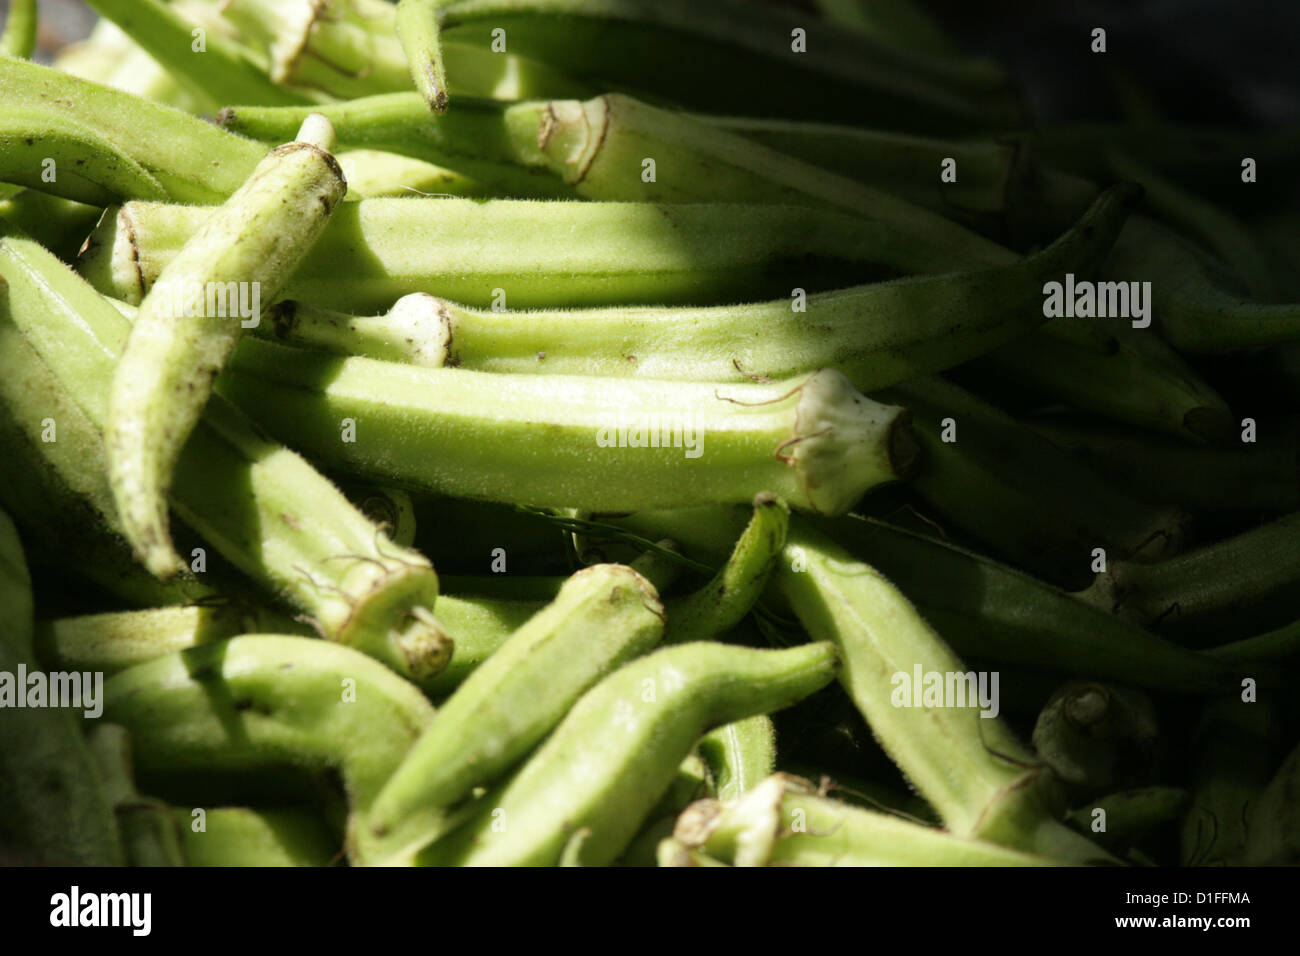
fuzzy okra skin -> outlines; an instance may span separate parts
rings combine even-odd
[[[1008,89],[1005,74],[993,65],[920,55],[826,26],[813,18],[738,2],[715,2],[705,6],[685,0],[666,0],[650,5],[627,0],[539,0],[525,4],[507,0],[470,0],[449,5],[440,20],[444,42],[491,43],[491,30],[504,29],[511,52],[558,65],[582,78],[598,79],[621,89],[652,89],[662,97],[709,113],[754,113],[838,120],[869,126],[923,130],[1015,126],[1023,109]],[[794,49],[796,29],[804,31],[808,50],[818,51],[804,56]],[[828,82],[845,92],[839,96],[825,96]],[[763,76],[759,91],[745,78]]]
[[[77,725],[80,714],[56,707],[14,707],[11,699],[0,716],[0,856],[6,866],[121,865],[124,858],[111,803],[103,787],[103,780]],[[0,632],[0,668],[12,681],[19,668],[38,669],[32,646],[32,596],[27,566],[17,532],[8,516],[0,510],[0,610],[5,626]],[[28,695],[27,686],[18,686],[15,693]]]
[[[432,112],[441,113],[446,111],[448,103],[448,86],[439,31],[439,13],[448,0],[399,0],[396,11],[396,27],[408,64],[412,81]]]
[[[155,575],[166,580],[184,568],[170,540],[167,500],[172,471],[186,441],[202,413],[215,378],[249,324],[260,324],[260,296],[271,302],[324,229],[346,189],[341,170],[331,153],[333,133],[327,120],[315,115],[305,122],[295,141],[272,150],[248,179],[171,260],[141,304],[113,377],[104,431],[110,483],[127,538],[135,547],[137,558]]]
[[[173,807],[171,812],[181,833],[181,851],[187,865],[202,867],[323,867],[332,865],[340,851],[337,838],[329,826],[314,811],[295,808],[206,807],[200,808]],[[195,829],[194,809],[203,809],[203,829]]]
[[[456,496],[531,505],[612,510],[746,502],[762,491],[772,491],[796,507],[833,515],[846,511],[869,487],[905,476],[911,468],[914,450],[904,409],[867,401],[839,373],[827,370],[769,385],[725,385],[562,376],[500,375],[451,369],[424,369],[359,358],[340,359],[249,340],[217,387],[274,434],[285,436],[315,460],[344,471]],[[339,440],[349,421],[355,429],[354,440]]]
[[[190,772],[245,773],[285,763],[313,770],[334,769],[341,774],[349,801],[348,852],[353,862],[367,862],[379,850],[365,821],[372,801],[431,720],[434,710],[417,689],[382,665],[349,648],[305,638],[279,635],[244,635],[170,655],[123,671],[105,682],[105,717],[131,731],[137,766],[143,780],[182,782]]]
[[[343,204],[283,292],[287,298],[349,311],[383,310],[404,294],[430,291],[471,307],[543,308],[655,303],[708,305],[789,295],[794,287],[816,292],[912,270],[889,227],[831,211],[784,205],[593,203],[407,198],[377,198]],[[99,292],[136,304],[183,245],[215,212],[199,207],[132,202],[104,216],[78,266]]]
[[[275,322],[257,334],[324,351],[435,366],[444,365],[491,372],[596,375],[719,382],[779,379],[821,368],[836,368],[859,389],[882,387],[923,373],[948,368],[1020,336],[1042,323],[1039,289],[1044,282],[1069,271],[1090,272],[1104,257],[1136,195],[1121,186],[1103,197],[1078,225],[1045,250],[1010,265],[932,276],[918,276],[808,296],[800,312],[791,299],[697,309],[638,307],[512,313],[469,309],[421,292],[403,297],[383,316],[358,317],[291,303],[275,313]]]
[[[303,611],[325,637],[361,648],[417,679],[427,678],[446,664],[452,644],[428,610],[437,596],[437,578],[426,558],[413,551],[396,547],[327,480],[298,455],[265,439],[232,407],[214,397],[183,451],[173,481],[173,504],[180,516],[241,570]],[[66,452],[97,453],[103,442],[93,436],[104,424],[110,382],[129,329],[126,318],[38,244],[12,233],[0,231],[0,273],[8,282],[12,321],[50,375],[61,396],[74,403],[82,416],[83,444]],[[102,474],[95,469],[90,482],[102,482]]]
[[[493,782],[539,743],[587,690],[624,663],[651,650],[663,636],[664,610],[653,585],[627,566],[605,564],[588,567],[569,578],[557,598],[516,631],[451,695],[376,799],[369,818],[375,833],[410,832],[414,851],[436,836],[436,828],[446,809],[470,794],[475,787]]]
[[[949,520],[981,539],[1022,568],[1031,568],[1040,576],[1063,583],[1088,581],[1093,548],[1105,548],[1107,556],[1154,560],[1177,551],[1190,519],[1177,509],[1153,507],[1118,488],[1021,423],[964,390],[936,377],[905,382],[883,393],[883,398],[905,405],[913,412],[918,434],[925,451],[925,463],[912,485]],[[953,435],[944,436],[950,421]]]
[[[691,805],[678,819],[673,836],[685,846],[699,849],[710,857],[734,866],[1048,866],[1053,861],[991,843],[957,836],[896,817],[851,806],[820,794],[809,782],[783,773],[769,776],[739,799],[703,800]]]
[[[617,859],[676,774],[702,733],[722,724],[790,706],[833,680],[838,656],[827,642],[780,650],[759,650],[702,642],[662,649],[624,666],[586,692],[551,735],[512,778],[483,797],[471,819],[426,850],[421,862],[433,865],[553,865],[572,835],[585,827],[591,831],[577,852],[583,865],[603,865]]]
[[[0,89],[5,90],[5,108],[22,108],[39,111],[92,131],[151,175],[175,202],[210,203],[223,201],[242,184],[265,153],[266,146],[226,132],[180,110],[26,61],[0,57]]]

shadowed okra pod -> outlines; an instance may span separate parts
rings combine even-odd
[[[1100,797],[1071,811],[1069,818],[1072,823],[1112,852],[1121,853],[1153,829],[1175,822],[1182,817],[1190,801],[1190,793],[1181,789],[1165,786],[1151,786],[1117,792]],[[1104,818],[1097,814],[1097,810],[1104,811]],[[1104,830],[1097,826],[1104,819]]]
[[[260,436],[234,408],[214,398],[183,451],[173,482],[173,503],[179,515],[240,569],[302,610],[325,637],[360,648],[419,680],[432,675],[448,661],[450,642],[428,610],[437,596],[437,578],[427,560],[416,552],[395,547],[324,478],[300,457]],[[129,332],[126,319],[38,244],[11,234],[0,239],[0,272],[9,282],[12,318],[67,397],[84,414],[87,442],[69,453],[101,448],[92,433],[102,426],[115,361]],[[102,482],[102,474],[94,469],[90,481]]]
[[[838,660],[833,646],[822,642],[781,650],[759,650],[703,642],[666,648],[624,666],[588,691],[543,744],[511,779],[483,797],[471,819],[426,850],[422,861],[434,865],[554,865],[571,836],[585,827],[591,831],[577,852],[582,865],[603,865],[617,859],[704,732],[725,723],[787,707],[826,685],[834,676]]]
[[[175,807],[171,811],[181,832],[182,852],[187,865],[202,867],[284,867],[295,866],[322,867],[332,865],[340,851],[337,836],[314,811],[294,808],[201,807],[197,808]],[[203,830],[195,830],[194,809],[203,809]]]
[[[1247,826],[1245,851],[1243,862],[1248,865],[1294,865],[1300,861],[1300,832],[1296,826],[1300,821],[1300,746],[1290,753],[1257,800]]]
[[[1119,686],[1077,681],[1071,681],[1056,691],[1041,711],[1034,727],[1032,741],[1040,758],[1072,792],[1080,796],[1095,795],[1123,787],[1150,783],[1160,741],[1156,714],[1151,701],[1141,692]]]
[[[617,510],[751,501],[759,491],[773,491],[794,506],[829,514],[843,513],[872,486],[904,477],[911,469],[914,452],[905,409],[877,404],[859,395],[841,374],[828,370],[769,385],[725,385],[562,376],[499,375],[450,369],[428,369],[358,358],[340,359],[249,340],[219,384],[219,391],[256,417],[258,422],[327,466],[375,479],[458,496],[538,506]],[[340,422],[354,423],[356,441],[340,441]]]
[[[265,146],[226,132],[174,108],[24,61],[0,57],[0,88],[5,91],[5,108],[22,108],[58,115],[68,122],[87,129],[146,170],[162,185],[173,202],[218,203],[237,190],[265,154]]]
[[[444,703],[435,718],[377,797],[369,818],[376,834],[409,833],[413,852],[437,835],[436,829],[444,810],[470,794],[474,787],[495,781],[546,736],[584,692],[622,664],[652,649],[663,635],[663,608],[652,585],[629,568],[618,565],[597,565],[575,573],[552,602],[510,636]]]
[[[325,227],[346,189],[340,167],[330,154],[334,136],[327,120],[315,115],[305,122],[295,141],[272,150],[235,194],[217,211],[164,268],[140,306],[112,380],[105,425],[105,439],[110,481],[124,530],[139,559],[154,575],[165,579],[180,572],[183,566],[172,545],[168,526],[167,497],[176,460],[203,411],[213,381],[238,342],[244,328],[261,323],[260,298],[273,299]]]
[[[431,292],[472,307],[542,308],[654,303],[707,305],[788,295],[796,287],[812,291],[841,287],[910,268],[888,227],[831,211],[782,205],[533,202],[502,200],[485,203],[460,199],[378,198],[344,203],[283,292],[285,297],[341,310],[382,310],[410,292]],[[136,304],[190,237],[216,212],[200,207],[132,202],[103,217],[78,268],[100,292]]]
[[[122,838],[128,864],[132,866],[185,866],[181,850],[179,829],[167,805],[161,801],[138,794],[135,784],[130,737],[124,728],[116,724],[97,722],[87,734],[87,744],[105,780],[105,793],[112,805]]]
[[[775,774],[737,800],[702,800],[688,807],[678,819],[673,836],[685,846],[698,848],[710,857],[737,866],[1052,866],[1052,861],[986,842],[956,836],[893,816],[852,806],[819,794],[809,782],[786,774]]]
[[[1022,334],[1044,321],[1039,307],[1041,283],[1069,271],[1091,272],[1110,246],[1134,196],[1122,187],[1106,195],[1081,222],[1046,250],[1010,265],[937,276],[913,277],[809,296],[799,312],[791,299],[697,309],[634,307],[516,313],[469,309],[421,292],[402,297],[384,316],[356,317],[290,302],[273,311],[275,321],[253,333],[332,353],[494,372],[597,375],[719,382],[778,379],[827,367],[842,371],[859,390],[880,387],[923,373],[953,366]]]
[[[1046,578],[1064,582],[1087,582],[1094,548],[1105,548],[1108,558],[1136,556],[1151,561],[1179,550],[1189,518],[1178,510],[1151,506],[1117,488],[1023,424],[962,389],[938,378],[909,380],[882,395],[911,409],[925,454],[924,465],[911,484],[950,521],[978,537],[1019,566]]]
[[[379,852],[365,821],[371,802],[433,717],[433,709],[416,688],[376,662],[348,648],[311,639],[276,635],[246,635],[173,654],[126,670],[105,682],[105,717],[131,731],[137,767],[145,783],[171,781],[174,792],[192,772],[246,773],[283,763],[313,770],[334,769],[342,776],[350,808],[347,845],[352,862],[366,862]]]
[[[121,865],[124,858],[110,800],[104,791],[102,778],[78,726],[81,713],[60,708],[26,707],[10,709],[12,701],[0,717],[0,858],[5,865],[63,866]],[[0,631],[0,667],[16,684],[20,669],[38,670],[32,646],[32,598],[27,566],[16,530],[7,515],[0,510],[0,612],[5,626]],[[27,696],[29,687],[19,684],[16,692]]]
[[[490,43],[492,29],[504,30],[512,52],[560,66],[580,77],[609,83],[616,89],[653,89],[659,96],[705,112],[762,114],[837,120],[869,126],[905,129],[973,129],[1017,125],[1023,110],[1008,88],[1005,73],[991,64],[918,54],[830,27],[809,16],[730,0],[702,6],[689,0],[664,0],[650,5],[629,0],[470,0],[450,4],[441,17],[443,42]],[[818,52],[803,57],[792,47],[794,29],[805,31],[807,48]],[[758,93],[750,78],[764,78]],[[828,82],[841,92],[827,97]]]

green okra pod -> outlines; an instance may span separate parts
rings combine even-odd
[[[583,693],[625,662],[652,650],[663,635],[664,612],[653,585],[629,568],[621,565],[595,565],[571,576],[555,600],[516,631],[445,701],[438,713],[376,799],[370,813],[370,826],[379,835],[408,830],[414,851],[433,839],[444,810],[469,795],[476,786],[492,783],[514,765],[551,731]]]
[[[1167,786],[1151,786],[1117,792],[1101,797],[1071,811],[1069,820],[1099,843],[1114,852],[1120,853],[1140,840],[1150,831],[1167,825],[1181,819],[1190,801],[1190,795],[1186,790]]]
[[[212,382],[239,341],[243,329],[261,323],[260,297],[272,300],[323,231],[346,188],[339,166],[330,153],[334,136],[327,120],[315,115],[304,124],[295,141],[271,151],[246,182],[175,255],[143,300],[112,379],[105,425],[105,440],[110,482],[124,531],[138,558],[154,575],[166,579],[184,567],[171,544],[166,500],[176,462],[210,395]]]
[[[349,803],[347,851],[354,862],[366,862],[379,852],[365,819],[373,800],[433,717],[433,709],[416,688],[376,662],[352,649],[306,638],[277,635],[245,635],[179,652],[120,672],[105,683],[105,716],[131,731],[137,767],[143,782],[182,782],[189,773],[244,773],[284,763],[313,770],[334,769],[341,775]]]
[[[479,801],[480,808],[468,821],[426,850],[424,862],[439,865],[549,865],[557,861],[570,835],[585,826],[592,831],[579,850],[583,865],[601,865],[616,860],[673,779],[703,732],[722,724],[789,706],[828,683],[834,676],[838,657],[829,643],[811,644],[783,650],[757,650],[703,642],[662,649],[624,666],[588,691],[518,773]]]
[[[1289,512],[1300,508],[1300,430],[1294,420],[1278,431],[1270,430],[1255,443],[1244,445],[1239,449],[1190,444],[1161,439],[1139,430],[1083,424],[1049,422],[1036,429],[1056,444],[1075,453],[1091,467],[1116,480],[1148,500],[1166,502],[1192,510],[1255,511]]]
[[[546,600],[507,599],[443,594],[437,599],[438,619],[455,638],[452,656],[445,668],[435,675],[420,682],[421,689],[435,698],[446,697],[505,643],[508,638],[546,605]]]
[[[59,707],[15,706],[13,695],[29,696],[29,689],[17,675],[38,670],[32,646],[32,598],[28,570],[17,532],[8,516],[0,510],[0,612],[6,625],[0,633],[0,669],[8,685],[0,732],[0,857],[6,865],[79,866],[121,865],[124,858],[112,807],[99,770],[78,726],[81,715]],[[104,699],[99,694],[97,704],[102,707]]]
[[[1257,301],[1232,288],[1231,281],[1221,278],[1221,269],[1206,259],[1195,246],[1162,224],[1137,215],[1128,221],[1104,270],[1105,278],[1131,282],[1149,282],[1151,305],[1155,326],[1164,339],[1181,351],[1213,354],[1300,341],[1300,303],[1270,303]]]
[[[537,0],[525,4],[507,0],[471,0],[448,5],[441,18],[443,41],[490,44],[494,28],[505,31],[509,50],[562,67],[581,78],[603,81],[618,89],[647,89],[687,107],[714,113],[754,113],[837,120],[867,126],[920,130],[988,128],[1019,123],[1023,110],[1007,87],[1005,74],[993,65],[918,54],[824,25],[812,17],[726,0],[703,7],[685,0],[667,0],[651,5],[625,0]],[[797,47],[803,41],[818,54],[801,56]],[[828,82],[844,92],[840,96],[825,96]],[[758,91],[746,77],[764,77]]]
[[[1182,823],[1181,858],[1182,865],[1238,865],[1244,863],[1252,818],[1276,768],[1280,714],[1266,702],[1244,702],[1236,695],[1211,702],[1204,712],[1192,739],[1192,802]]]
[[[294,808],[206,807],[195,808],[175,807],[171,811],[181,832],[182,853],[188,866],[216,867],[323,867],[332,865],[342,851],[338,837],[322,818],[314,811]],[[202,810],[201,826],[194,810]]]
[[[1248,865],[1294,865],[1300,861],[1300,836],[1297,831],[1297,819],[1300,815],[1300,748],[1295,748],[1289,755],[1260,795],[1247,824],[1245,850],[1243,862]]]
[[[1039,305],[1041,283],[1070,270],[1090,271],[1107,251],[1134,196],[1122,187],[1106,195],[1084,219],[1049,248],[1012,265],[934,276],[918,276],[808,296],[799,312],[791,299],[697,309],[634,307],[516,313],[470,309],[421,293],[404,296],[384,315],[360,318],[290,302],[273,312],[275,323],[253,333],[324,351],[433,366],[444,365],[493,372],[626,376],[719,382],[779,379],[825,367],[840,370],[860,389],[880,387],[923,373],[953,366],[1023,334],[1044,321]]]
[[[679,818],[673,834],[676,840],[723,862],[738,866],[1049,866],[1052,861],[988,842],[953,835],[890,815],[856,807],[825,797],[805,780],[778,773],[767,778],[738,800],[704,800],[690,806]]]
[[[343,204],[283,292],[286,298],[348,311],[383,310],[408,292],[430,292],[472,307],[544,308],[655,303],[710,305],[791,295],[793,287],[815,292],[912,270],[888,226],[829,211],[782,205],[531,202],[381,197]],[[200,207],[131,202],[106,215],[91,238],[78,268],[100,292],[136,304],[186,242],[216,212]]]
[[[961,54],[956,42],[946,33],[937,19],[915,0],[815,0],[814,6],[828,23],[863,32],[889,45],[903,47],[916,52],[958,59]]]
[[[751,609],[761,594],[784,547],[789,519],[788,509],[781,500],[764,492],[755,498],[752,518],[737,542],[727,562],[703,589],[666,603],[667,616],[665,642],[672,643],[715,639],[737,625]]]
[[[193,527],[236,566],[306,614],[323,636],[361,648],[417,679],[428,678],[447,662],[452,644],[429,610],[437,595],[437,576],[422,554],[397,547],[347,502],[338,490],[298,455],[265,439],[232,407],[214,398],[181,455],[173,483],[173,504],[182,520]],[[82,443],[59,454],[97,454],[103,442],[93,436],[103,425],[110,381],[128,331],[127,319],[39,245],[10,233],[0,238],[0,275],[8,280],[12,320],[58,388],[82,415]],[[103,481],[98,468],[89,479],[94,485]],[[303,510],[302,501],[312,502],[310,513]]]
[[[181,83],[205,101],[246,102],[275,105],[305,102],[303,95],[276,86],[241,44],[203,27],[203,46],[199,49],[193,33],[197,26],[174,6],[162,0],[88,0],[89,5],[102,16],[111,20],[160,63]]]
[[[13,187],[15,191],[0,200],[0,218],[38,241],[64,261],[74,261],[86,237],[92,231],[102,212],[98,207],[68,200],[36,190]],[[8,192],[9,187],[0,187],[0,191]]]
[[[440,9],[446,6],[447,0],[399,0],[396,11],[396,28],[407,60],[412,81],[431,111],[441,114],[448,108],[448,85],[439,32]]]
[[[353,198],[398,197],[443,195],[447,196],[492,198],[498,195],[497,191],[469,176],[420,160],[381,150],[358,149],[338,152],[336,156],[348,186],[348,195]]]
[[[122,838],[128,864],[134,866],[185,866],[181,850],[179,830],[165,802],[140,795],[135,786],[130,737],[123,727],[110,723],[98,723],[87,735],[87,744],[104,778],[106,795],[112,804]]]
[[[1205,653],[1209,656],[1225,661],[1251,663],[1271,661],[1289,661],[1300,660],[1300,619],[1265,633],[1208,649]]]
[[[174,202],[220,203],[243,183],[265,153],[267,147],[224,131],[182,111],[46,67],[11,58],[0,58],[0,86],[6,93],[6,108],[24,108],[58,115],[71,124],[88,129],[145,170],[160,183]]]
[[[1300,550],[1295,545],[1300,529],[1300,512],[1295,512],[1239,534],[1151,565],[1112,560],[1087,589],[1077,592],[1078,599],[1147,627],[1178,628],[1193,626],[1214,614],[1249,621],[1250,606],[1273,596],[1292,597],[1296,582],[1300,577]],[[1294,600],[1285,600],[1287,608],[1294,606]]]
[[[1099,794],[1123,787],[1150,784],[1160,743],[1156,713],[1150,699],[1135,689],[1089,682],[1072,681],[1057,690],[1041,711],[1035,724],[1032,741],[1039,757],[1071,791],[1081,796]]]
[[[843,513],[872,486],[907,475],[914,453],[904,410],[863,399],[840,373],[827,370],[769,385],[724,385],[566,376],[498,375],[454,369],[425,369],[360,358],[339,359],[249,340],[217,388],[274,434],[282,435],[322,464],[368,477],[452,495],[539,506],[618,510],[751,501],[759,491],[772,491],[796,507],[831,514]],[[354,424],[356,441],[340,441],[340,425]]]
[[[917,379],[894,387],[882,395],[911,409],[926,457],[911,485],[947,519],[979,539],[1016,564],[1052,581],[1087,582],[1098,547],[1110,556],[1154,560],[1179,550],[1189,518],[1177,509],[1152,506],[1118,488],[1021,423],[968,392],[938,378]]]
[[[0,179],[81,203],[102,206],[131,199],[164,200],[169,194],[151,173],[122,150],[89,128],[68,117],[22,106],[0,106]]]
[[[723,725],[710,731],[702,737],[697,746],[700,755],[709,768],[715,783],[717,799],[723,801],[735,800],[752,790],[764,779],[774,773],[777,753],[775,729],[770,716],[760,714]]]

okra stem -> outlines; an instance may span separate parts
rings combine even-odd
[[[448,104],[448,89],[446,71],[444,66],[439,27],[441,9],[447,5],[447,0],[399,0],[396,11],[396,27],[408,64],[411,78],[429,109],[435,113],[444,113]]]
[[[907,475],[914,453],[903,409],[865,400],[838,372],[827,370],[770,385],[723,385],[561,376],[506,375],[406,366],[360,358],[338,359],[249,339],[218,388],[268,428],[327,465],[367,477],[457,496],[539,506],[617,510],[751,501],[759,491],[772,491],[796,507],[832,514],[845,512],[869,487]],[[340,426],[353,421],[356,441],[340,440]]]

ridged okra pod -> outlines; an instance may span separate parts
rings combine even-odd
[[[728,723],[705,734],[697,746],[697,750],[709,769],[715,783],[717,799],[723,801],[738,799],[753,789],[775,770],[777,751],[775,729],[770,717],[763,714]]]
[[[315,115],[304,124],[296,140],[271,151],[246,182],[175,255],[143,300],[114,373],[108,401],[105,439],[110,481],[119,515],[139,560],[156,576],[166,579],[184,568],[171,542],[166,501],[175,464],[211,393],[212,382],[239,341],[243,329],[261,322],[260,298],[271,302],[325,227],[346,189],[340,168],[331,154],[333,135],[327,120]]]
[[[179,110],[46,67],[10,58],[0,58],[0,88],[5,90],[7,109],[20,107],[54,115],[93,132],[156,179],[174,202],[219,203],[236,190],[265,154],[265,146],[221,130]]]
[[[577,852],[582,865],[602,865],[616,860],[672,780],[701,735],[716,726],[790,706],[833,680],[838,658],[831,644],[817,643],[781,650],[759,650],[702,642],[662,649],[623,667],[589,690],[517,774],[479,800],[480,811],[425,852],[424,862],[437,865],[553,865],[569,840],[584,828],[589,831]]]
[[[652,585],[627,566],[606,564],[589,567],[570,577],[556,599],[516,631],[448,699],[375,801],[370,817],[372,829],[381,834],[400,830],[410,832],[413,839],[430,840],[442,811],[469,795],[476,786],[492,783],[532,749],[554,728],[583,693],[624,663],[652,649],[663,635],[664,610]]]
[[[247,773],[282,763],[314,770],[333,769],[341,775],[349,802],[348,853],[353,862],[365,862],[378,852],[365,818],[376,795],[433,717],[433,709],[416,688],[376,662],[351,649],[306,638],[275,635],[246,635],[176,653],[120,672],[105,683],[105,717],[128,728],[135,748],[135,761],[143,782],[171,781],[173,793],[189,773]]]
[[[103,781],[78,725],[82,713],[46,706],[19,706],[14,695],[30,696],[28,683],[18,676],[38,670],[32,647],[32,596],[27,566],[17,532],[7,515],[0,511],[0,612],[6,625],[0,633],[0,672],[4,672],[4,709],[0,713],[0,855],[5,865],[63,866],[121,865],[124,858],[110,800],[103,788]]]
[[[210,542],[237,567],[305,613],[323,635],[365,650],[417,679],[429,676],[447,662],[451,643],[429,611],[437,595],[437,578],[427,560],[416,552],[395,547],[321,475],[298,455],[265,439],[231,406],[214,398],[186,446],[174,477],[172,502],[180,517]],[[92,434],[104,424],[109,383],[128,331],[127,319],[39,245],[10,233],[0,240],[0,274],[8,280],[12,321],[85,418],[83,455],[102,447]]]
[[[888,227],[831,211],[783,205],[533,202],[381,197],[343,204],[283,292],[287,298],[347,311],[383,310],[410,292],[430,292],[471,307],[540,308],[656,303],[710,305],[791,295],[794,288],[815,292],[912,270]],[[78,267],[100,292],[137,304],[165,266],[215,211],[199,207],[131,202],[103,217]]]
[[[404,295],[385,315],[358,317],[293,303],[274,311],[275,322],[253,333],[333,353],[495,372],[597,375],[722,382],[779,379],[825,367],[840,370],[862,391],[958,364],[1026,333],[1044,321],[1039,306],[1041,284],[1068,271],[1089,272],[1100,262],[1114,239],[1134,196],[1121,187],[1104,197],[1084,219],[1049,248],[1014,264],[934,276],[912,277],[808,296],[801,304],[790,300],[699,308],[631,307],[514,313],[468,308],[425,294]]]
[[[858,808],[824,796],[804,780],[784,774],[771,775],[738,800],[699,800],[679,817],[673,836],[685,846],[699,849],[709,857],[736,866],[1050,866],[1052,861],[991,843],[960,837],[887,814]]]

